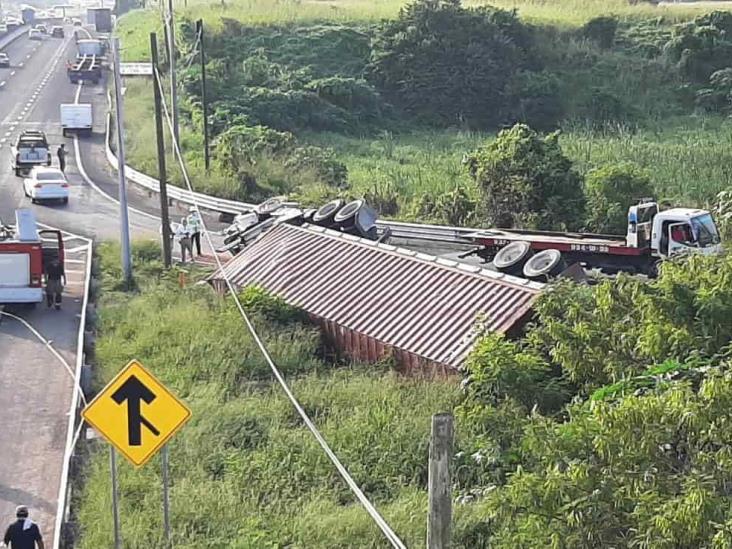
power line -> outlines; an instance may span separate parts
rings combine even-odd
[[[209,246],[213,251],[218,270],[221,274],[241,316],[246,324],[247,328],[278,382],[304,422],[346,483],[394,548],[401,549],[406,549],[405,545],[368,499],[328,444],[311,419],[303,408],[286,382],[282,374],[274,362],[242,305],[236,291],[217,254],[199,207],[177,140],[173,137],[174,151],[180,165],[183,176],[193,204],[200,219],[204,235]],[[172,135],[173,131],[171,119],[165,99],[161,88],[162,104],[165,116]],[[160,87],[160,77],[157,83]]]

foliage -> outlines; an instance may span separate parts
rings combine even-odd
[[[582,28],[582,36],[597,43],[600,48],[607,49],[613,46],[618,26],[618,21],[615,17],[609,16],[601,16],[589,20]]]
[[[705,83],[711,74],[729,66],[729,60],[732,53],[732,42],[728,36],[729,14],[717,12],[698,18],[692,23],[680,24],[676,26],[671,40],[664,46],[664,50],[669,59],[677,64],[681,74],[693,83]]]
[[[542,137],[526,125],[516,125],[511,129],[501,131],[496,140],[478,149],[466,157],[467,169],[482,191],[484,207],[482,213],[489,224],[501,227],[517,227],[547,229],[564,227],[576,230],[583,222],[584,204],[581,179],[561,149],[557,133]]]
[[[464,186],[456,185],[452,190],[438,195],[426,194],[422,195],[415,204],[416,216],[420,219],[432,220],[440,223],[455,226],[469,226],[476,215],[476,202]]]
[[[654,196],[649,176],[632,164],[626,163],[602,165],[590,171],[585,177],[585,194],[587,198],[587,226],[589,230],[600,233],[624,235],[627,228],[627,216],[628,208],[640,199]]]
[[[106,289],[118,285],[108,269],[118,263],[119,247],[103,243],[100,249],[104,288],[99,305],[101,330],[97,342],[96,387],[100,387],[132,356],[143,356],[146,365],[193,409],[192,419],[170,444],[171,520],[175,547],[228,547],[271,548],[289,545],[326,549],[352,546],[383,547],[383,536],[349,491],[280,388],[246,330],[235,307],[197,283],[181,290],[173,273],[163,278],[140,276],[138,293],[112,292]],[[417,546],[425,537],[427,458],[431,414],[452,409],[459,397],[454,381],[415,381],[397,376],[384,366],[338,365],[323,359],[319,331],[289,306],[257,289],[244,289],[242,299],[258,331],[295,394],[361,488],[409,546]],[[122,536],[129,547],[163,547],[159,492],[149,487],[160,486],[160,463],[158,458],[139,471],[124,463],[118,464]],[[84,488],[75,503],[81,527],[78,548],[111,547],[111,516],[98,510],[109,507],[108,451],[102,442],[90,442],[84,475]],[[152,244],[139,253],[134,246],[142,268]]]
[[[512,118],[518,98],[509,92],[512,79],[519,70],[535,70],[539,65],[532,34],[518,19],[515,13],[488,7],[463,8],[458,0],[417,0],[401,10],[398,19],[386,23],[375,38],[371,58],[370,74],[372,79],[387,98],[409,114],[427,122],[444,126],[459,124],[474,128],[489,128]],[[545,77],[538,99],[556,90],[547,85]],[[525,84],[516,90],[525,93],[533,89]]]

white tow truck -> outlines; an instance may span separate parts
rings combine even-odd
[[[48,265],[54,260],[58,260],[63,267],[64,261],[64,247],[61,232],[56,230],[39,230],[32,210],[20,209],[15,212],[16,222],[14,226],[6,225],[0,219],[0,307],[7,304],[35,304],[43,301],[43,276]]]
[[[595,268],[607,273],[627,272],[644,274],[653,277],[657,275],[660,262],[671,257],[689,253],[715,254],[721,252],[722,247],[718,230],[711,214],[705,210],[689,208],[675,208],[660,210],[658,203],[645,198],[641,203],[629,208],[626,236],[585,233],[557,232],[508,229],[487,229],[468,234],[466,238],[483,247],[476,253],[487,260],[491,260],[496,270],[533,279],[545,279],[556,275],[570,265],[578,264],[586,268]]]

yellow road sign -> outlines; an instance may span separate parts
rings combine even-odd
[[[137,361],[133,360],[112,380],[82,412],[83,418],[137,467],[144,465],[191,417],[191,410],[173,394]]]

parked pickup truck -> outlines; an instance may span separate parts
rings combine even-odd
[[[28,174],[33,167],[46,165],[50,166],[52,162],[51,154],[45,134],[41,131],[25,130],[18,137],[16,142],[11,146],[12,166],[16,176]]]

